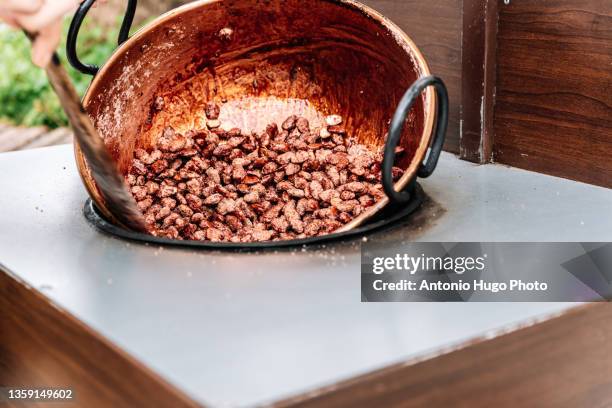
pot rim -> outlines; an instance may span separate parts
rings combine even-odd
[[[101,84],[101,79],[109,68],[132,47],[135,42],[143,37],[154,28],[164,24],[176,16],[213,3],[225,1],[226,0],[197,0],[178,7],[162,14],[136,31],[131,37],[118,47],[114,51],[100,68],[99,72],[94,76],[83,98],[83,105],[86,109],[92,97]],[[416,67],[420,76],[427,76],[431,74],[429,67],[421,51],[410,37],[398,26],[388,18],[372,8],[355,0],[318,0],[347,7],[360,12],[380,25],[392,35],[395,42],[400,45],[412,60]],[[405,174],[394,184],[397,192],[404,190],[416,176],[418,169],[425,157],[433,136],[433,131],[437,102],[435,93],[431,86],[425,90],[424,107],[424,125],[420,141],[410,165],[405,169]],[[87,163],[77,143],[74,143],[74,152],[78,170],[82,181],[98,208],[106,218],[116,223],[116,219],[108,209],[93,180],[89,174]],[[336,231],[342,233],[359,226],[389,204],[389,198],[385,196],[362,214]]]

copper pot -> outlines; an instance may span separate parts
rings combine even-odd
[[[68,58],[76,68],[95,76],[82,102],[122,172],[127,173],[135,148],[151,148],[166,125],[185,130],[202,124],[204,103],[211,100],[223,103],[222,120],[252,132],[270,122],[277,122],[298,111],[315,123],[327,114],[338,113],[344,117],[347,132],[357,136],[360,142],[378,148],[385,144],[385,135],[389,132],[383,166],[383,182],[387,195],[396,200],[405,200],[407,196],[397,193],[408,187],[418,176],[427,177],[433,172],[443,143],[448,113],[448,98],[442,81],[431,76],[426,62],[418,48],[406,34],[381,14],[353,0],[200,0],[175,9],[159,17],[127,39],[136,2],[130,0],[121,33],[120,45],[101,69],[82,64],[76,55],[76,38],[83,18],[95,0],[85,0],[72,23],[68,41]],[[79,171],[90,195],[102,213],[109,219],[113,219],[95,185],[79,147],[74,147]],[[386,197],[341,230],[357,227],[389,203]],[[390,175],[398,142],[406,151],[394,164],[407,170],[394,187]],[[164,109],[159,112],[153,106],[158,96],[166,101]],[[427,162],[423,162],[430,146]]]

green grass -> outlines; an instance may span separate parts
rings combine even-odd
[[[43,70],[33,65],[30,58],[30,47],[29,42],[22,32],[14,30],[0,24],[0,122],[7,122],[14,125],[33,126],[42,125],[54,128],[67,125],[67,120],[55,95],[50,87]],[[83,62],[101,65],[115,49],[118,29],[107,30],[86,21],[80,31],[79,44],[79,56]],[[61,60],[66,67],[80,95],[84,94],[91,80],[90,76],[82,74],[70,67],[65,56],[65,37],[69,22],[65,22],[63,40],[58,50]]]

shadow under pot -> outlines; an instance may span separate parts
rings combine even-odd
[[[366,6],[351,0],[245,0],[241,1],[203,0],[193,2],[162,15],[128,38],[136,6],[136,0],[129,0],[119,39],[120,45],[101,68],[80,62],[76,50],[78,32],[85,15],[96,0],[86,0],[80,6],[71,24],[67,44],[69,60],[75,68],[95,76],[82,102],[122,173],[128,174],[136,149],[152,150],[166,126],[183,133],[202,126],[206,104],[213,101],[221,106],[220,118],[227,126],[240,128],[244,133],[261,132],[269,123],[280,123],[291,114],[303,115],[316,128],[330,114],[342,115],[345,132],[370,149],[384,151],[381,180],[385,196],[329,236],[280,243],[272,242],[245,244],[195,242],[187,245],[240,248],[303,244],[342,236],[367,233],[372,225],[379,227],[397,222],[418,207],[422,192],[416,183],[417,178],[429,177],[435,170],[444,142],[448,118],[448,95],[443,81],[432,75],[420,51],[408,36],[388,19]],[[77,166],[93,203],[85,208],[89,219],[108,226],[107,231],[118,234],[122,229],[100,195],[79,147],[75,144]],[[125,231],[128,238],[156,241],[153,237]],[[403,176],[394,183],[392,166],[403,169]],[[399,145],[404,153],[396,158],[394,153]],[[156,103],[161,96],[165,102],[162,110]],[[171,243],[185,245],[185,240]]]

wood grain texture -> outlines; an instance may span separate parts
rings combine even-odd
[[[559,317],[490,340],[482,339],[462,349],[426,361],[401,364],[281,402],[278,406],[291,407],[485,407],[602,407],[612,405],[612,359],[609,352],[609,345],[612,340],[612,304],[595,304],[574,309]]]
[[[462,64],[461,60],[462,0],[431,0],[427,1],[417,0],[361,0],[366,4],[388,17],[411,37],[422,52],[430,67],[432,73],[443,78],[449,90],[450,108],[449,125],[445,149],[455,153],[459,153],[459,133],[461,94],[461,80]]]
[[[19,150],[24,150],[54,145],[72,143],[72,131],[68,128],[59,128],[51,130],[44,127],[35,127],[31,128],[23,127],[17,127],[5,125],[0,125],[0,153],[5,152]]]
[[[72,316],[56,307],[46,298],[0,268],[0,359],[0,386],[33,387],[71,387],[75,394],[75,403],[52,403],[52,407],[146,407],[197,407],[196,403]],[[50,406],[46,403],[39,406]]]
[[[512,2],[509,6],[501,5],[499,32],[497,94],[494,155],[496,161],[518,167],[612,188],[612,0],[557,0],[551,1],[521,0]]]
[[[462,90],[461,103],[462,107],[461,124],[460,157],[465,160],[483,164],[491,161],[494,129],[493,123],[495,100],[496,59],[498,19],[498,0],[480,0],[464,2],[463,9],[463,17]]]
[[[76,149],[82,157],[81,159],[87,164],[87,172],[83,172],[83,181],[87,185],[95,181],[95,189],[98,194],[91,197],[102,197],[96,202],[108,218],[117,224],[135,231],[148,232],[144,217],[131,193],[127,188],[123,177],[119,172],[115,161],[82,104],[79,96],[71,80],[58,55],[54,53],[49,64],[44,68],[49,82],[60,103],[70,123],[76,143]],[[30,39],[36,38],[30,34],[26,33]],[[94,188],[87,186],[91,192]]]

